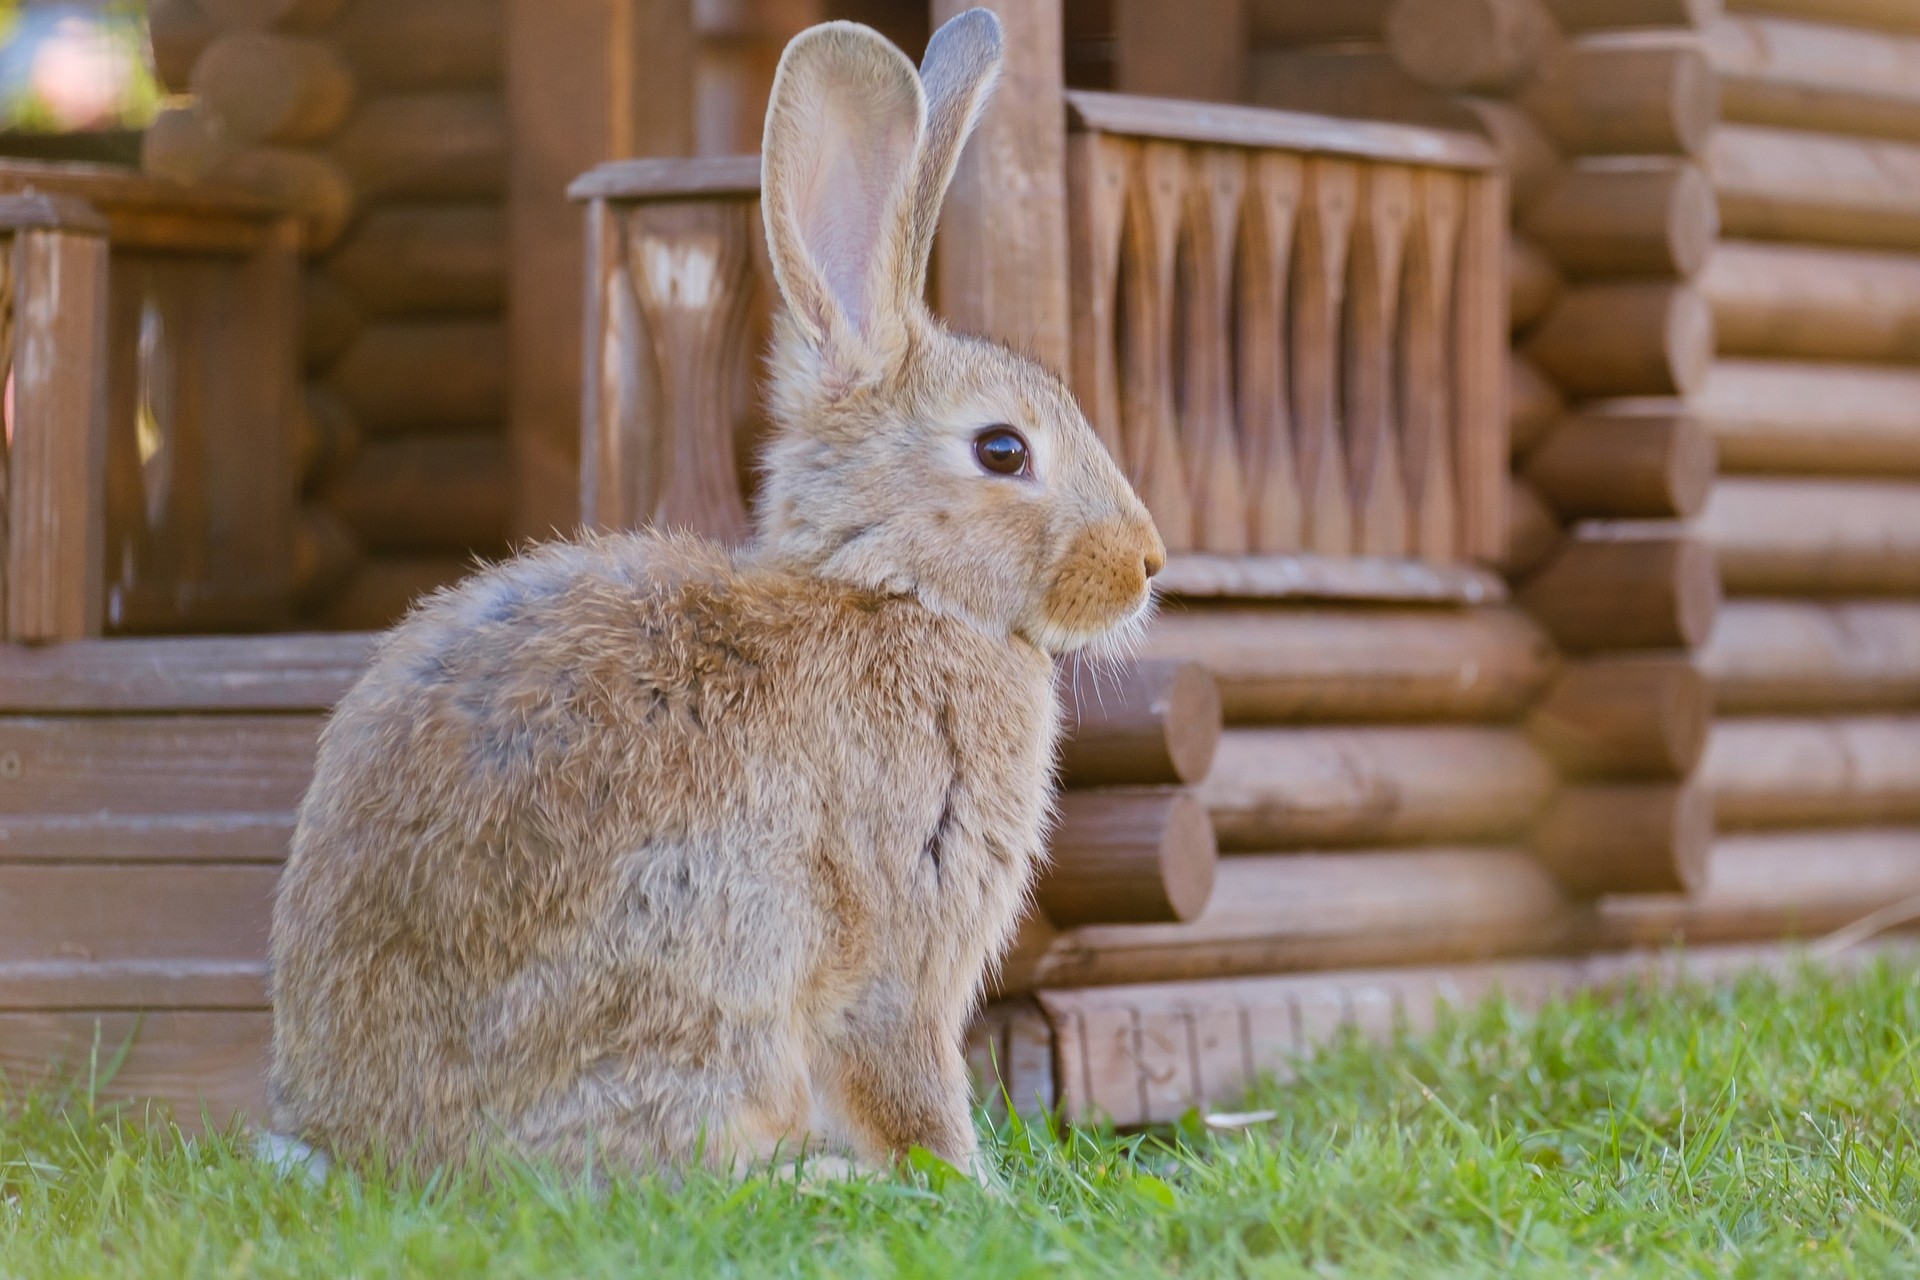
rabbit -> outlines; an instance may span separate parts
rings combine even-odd
[[[388,634],[325,728],[272,913],[270,1123],[319,1158],[440,1168],[495,1145],[566,1169],[746,1169],[802,1151],[882,1171],[919,1146],[980,1177],[962,1035],[1043,862],[1058,724],[1053,657],[1115,642],[1144,624],[1165,552],[1151,518],[1057,376],[1006,347],[945,330],[922,301],[937,210],[1002,60],[999,20],[976,8],[939,29],[920,70],[873,29],[840,21],[807,29],[784,50],[766,119],[762,207],[781,308],[769,361],[771,433],[751,541],[735,550],[675,532],[631,531],[543,544],[423,600]]]

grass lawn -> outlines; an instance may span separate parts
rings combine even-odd
[[[1672,1274],[1783,1276],[1920,1274],[1920,982],[1911,971],[1883,966],[1849,976],[1746,981],[1731,989],[1635,993],[1609,1004],[1582,997],[1527,1016],[1492,1003],[1391,1048],[1338,1044],[1253,1100],[1278,1118],[1236,1133],[1212,1133],[1197,1121],[1155,1135],[1057,1134],[1013,1122],[988,1136],[1010,1190],[996,1199],[929,1167],[897,1179],[808,1186],[780,1180],[701,1180],[677,1189],[635,1180],[598,1195],[519,1169],[489,1183],[401,1186],[337,1176],[318,1187],[286,1182],[252,1160],[244,1138],[181,1143],[161,1129],[143,1132],[131,1115],[0,1093],[0,1276],[854,1276]]]

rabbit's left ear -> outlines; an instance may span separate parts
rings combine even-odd
[[[941,208],[964,145],[987,104],[1004,60],[1004,40],[1000,20],[990,9],[974,8],[955,16],[934,33],[927,46],[919,72],[927,99],[927,121],[914,191],[908,266],[912,273],[907,290],[915,299],[924,295],[931,248]]]

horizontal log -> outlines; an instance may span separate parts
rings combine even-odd
[[[384,323],[365,327],[332,368],[327,385],[346,403],[370,435],[418,430],[472,428],[498,422],[504,416],[506,389],[506,338],[504,326],[495,320],[443,319]]]
[[[1527,732],[1565,774],[1577,777],[1681,780],[1692,774],[1705,748],[1714,710],[1709,680],[1690,656],[1682,654],[1628,654],[1567,662],[1527,719]]]
[[[1564,282],[1554,260],[1531,239],[1523,235],[1516,235],[1510,240],[1506,263],[1508,287],[1509,324],[1511,333],[1524,333],[1549,310]]]
[[[1503,727],[1343,727],[1311,728],[1234,728],[1225,734],[1214,768],[1198,789],[1224,850],[1261,850],[1496,841],[1521,834],[1554,785],[1554,773],[1520,731]]]
[[[1868,475],[1920,476],[1920,371],[1882,367],[1725,359],[1716,361],[1688,408],[1715,438],[1722,470],[1732,472],[1845,473]]]
[[[1746,594],[1882,594],[1920,591],[1920,482],[1754,477],[1728,477],[1717,484],[1698,522],[1698,535],[1713,547],[1727,591]]]
[[[295,30],[314,30],[326,26],[340,13],[348,0],[198,0],[204,11],[217,26],[228,31],[260,31],[272,28]]]
[[[359,306],[351,294],[322,270],[310,266],[301,273],[301,308],[300,327],[302,366],[308,372],[323,371],[349,346],[360,330],[364,319]]]
[[[182,184],[201,183],[217,164],[237,149],[193,102],[162,104],[141,135],[141,169],[148,175]]]
[[[1202,979],[1299,970],[1471,960],[1554,949],[1571,936],[1578,916],[1550,876],[1522,851],[1504,849],[1456,848],[1412,852],[1246,855],[1220,859],[1212,901],[1197,919],[1181,925],[1092,926],[1062,933],[1030,969],[1032,984],[1043,987]]]
[[[1508,371],[1509,440],[1512,452],[1518,456],[1536,443],[1551,425],[1561,417],[1566,407],[1564,398],[1551,379],[1532,361],[1516,351],[1509,358]]]
[[[296,517],[293,531],[291,586],[296,606],[304,609],[313,607],[338,588],[359,564],[364,552],[351,527],[329,508],[316,504],[301,506]]]
[[[1704,172],[1694,163],[1663,156],[1630,161],[1588,162],[1571,166],[1526,209],[1520,225],[1564,269],[1574,276],[1692,276],[1704,265],[1718,235],[1718,214],[1713,192]]]
[[[184,1134],[196,1135],[206,1129],[223,1130],[238,1120],[267,1123],[265,1085],[271,1035],[272,1014],[263,1008],[252,1010],[185,1010],[0,1012],[0,1073],[18,1084],[45,1079],[50,1065],[59,1079],[85,1075],[109,1045],[115,1054],[127,1047],[114,1072],[97,1083],[101,1103],[132,1099],[141,1115],[151,1104],[169,1111]]]
[[[362,218],[324,266],[328,275],[346,289],[364,314],[376,317],[409,317],[455,312],[501,310],[506,298],[506,222],[504,210],[496,201],[449,204],[400,205],[375,208]]]
[[[1723,720],[1715,724],[1700,778],[1713,796],[1716,820],[1722,829],[1817,826],[1844,823],[1885,823],[1920,819],[1920,718],[1893,716],[1816,719],[1746,718]]]
[[[1540,62],[1536,73],[1515,100],[1538,120],[1562,153],[1576,155],[1698,155],[1706,148],[1718,116],[1718,93],[1713,74],[1696,42],[1680,37],[1664,43],[1641,40],[1622,41],[1603,37],[1581,37],[1555,49]]]
[[[365,558],[346,581],[309,615],[312,622],[323,629],[360,632],[384,630],[396,623],[419,598],[462,580],[477,570],[473,559],[461,555],[415,555],[411,556],[378,556]]]
[[[1505,599],[1505,586],[1496,575],[1474,565],[1433,563],[1394,557],[1333,555],[1318,553],[1224,554],[1187,552],[1171,556],[1155,581],[1161,595],[1185,602],[1197,600],[1281,600],[1366,603],[1481,604],[1497,603]]]
[[[306,488],[316,488],[336,477],[357,459],[363,442],[358,422],[340,400],[323,388],[309,386],[306,390],[294,419],[295,442],[301,475]]]
[[[1723,0],[1545,0],[1546,7],[1561,28],[1571,32],[1603,31],[1634,28],[1707,27],[1721,14]]]
[[[279,867],[272,865],[98,865],[0,864],[0,1009],[126,1007],[141,1003],[260,1006],[263,1002],[268,918]]]
[[[1227,722],[1489,720],[1510,718],[1526,706],[1553,669],[1553,646],[1523,611],[1506,608],[1455,609],[1299,607],[1286,610],[1196,606],[1156,618],[1142,649],[1144,657],[1191,659],[1209,667],[1218,680]]]
[[[1248,0],[1247,8],[1250,36],[1253,42],[1286,45],[1332,44],[1347,41],[1380,39],[1392,0],[1347,0],[1339,5],[1302,4],[1297,0]]]
[[[355,86],[351,71],[340,58],[334,45],[327,40],[254,31],[223,34],[206,48],[192,70],[191,87],[200,108],[230,137],[245,142],[303,143],[323,139],[338,129],[353,106]]]
[[[1536,489],[1521,476],[1511,476],[1509,490],[1507,548],[1496,567],[1510,578],[1519,578],[1531,573],[1553,555],[1564,532],[1558,516]]]
[[[1731,240],[1716,247],[1698,285],[1713,312],[1717,350],[1725,355],[1802,357],[1811,359],[1920,362],[1920,255]]]
[[[207,16],[197,0],[150,0],[146,8],[149,37],[156,77],[162,88],[173,94],[189,93],[191,72],[202,50],[219,34],[219,30]]]
[[[1676,402],[1660,408],[1618,407],[1603,402],[1561,420],[1526,457],[1525,476],[1564,518],[1686,519],[1701,511],[1718,469],[1714,441],[1708,429]]]
[[[1876,911],[1920,896],[1920,828],[1873,828],[1722,836],[1710,851],[1705,885],[1696,894],[1614,898],[1600,905],[1596,943],[1603,946],[1662,946],[1794,937],[1809,940],[1854,923]]]
[[[505,78],[505,0],[381,0],[377,3],[352,3],[330,33],[365,90],[376,93],[464,90],[500,90]]]
[[[1708,855],[1714,836],[1712,796],[1696,783],[1651,782],[1598,782],[1566,787],[1555,796],[1533,832],[1533,852],[1570,892],[1587,897],[1612,893],[1691,892],[1704,883]]]
[[[1689,395],[1703,383],[1712,363],[1714,344],[1712,314],[1700,293],[1690,286],[1663,282],[1632,281],[1588,284],[1564,290],[1545,319],[1537,326],[1525,344],[1526,354],[1565,391],[1580,396]]]
[[[1035,883],[1035,903],[1054,925],[1064,927],[1101,923],[1152,923],[1190,920],[1202,912],[1214,887],[1217,847],[1205,808],[1192,792],[1178,787],[1066,791],[1059,798],[1059,820],[1049,839],[1050,862]]]
[[[1920,706],[1920,603],[1897,601],[1857,601],[1842,603],[1772,600],[1732,600],[1726,604],[1710,639],[1697,658],[1713,685],[1716,708],[1724,713],[1767,714],[1888,710]]]
[[[1530,73],[1555,37],[1554,24],[1539,0],[1398,0],[1386,14],[1385,41],[1396,61],[1417,81],[1448,92],[1501,92],[1517,84]]]
[[[1587,524],[1564,541],[1558,554],[1521,588],[1520,600],[1564,648],[1576,651],[1691,648],[1703,643],[1711,632],[1722,589],[1712,552],[1703,540],[1656,526],[1648,530]]]
[[[508,546],[512,486],[506,440],[498,431],[376,441],[365,447],[356,463],[322,495],[324,502],[340,516],[358,541],[374,553],[441,552],[503,554]]]
[[[292,811],[303,794],[312,771],[319,719],[309,715],[158,716],[102,716],[0,719],[0,756],[15,762],[0,775],[0,823],[18,817],[37,819],[55,815],[125,815]]]
[[[326,712],[361,674],[371,654],[370,636],[268,635],[240,637],[207,636],[74,641],[47,647],[0,647],[0,711],[38,715],[83,713],[92,717],[123,712]],[[165,723],[149,716],[131,722],[142,733]]]
[[[343,131],[330,144],[328,154],[349,178],[355,190],[366,200],[455,200],[499,197],[505,190],[508,138],[504,100],[492,92],[445,92],[374,97],[362,102]]]
[[[1729,0],[1727,7],[1736,12],[1767,14],[1819,23],[1832,23],[1898,33],[1920,34],[1920,17],[1905,0]]]
[[[1920,39],[1835,26],[1752,16],[1725,16],[1707,27],[1706,54],[1720,82],[1723,118],[1736,122],[1910,141],[1920,140]]]
[[[1707,168],[1718,198],[1723,233],[1728,236],[1913,250],[1920,249],[1920,146],[1791,130],[1729,124],[1716,129],[1706,155]]]
[[[1477,120],[1480,130],[1494,146],[1508,179],[1509,195],[1514,208],[1523,209],[1557,177],[1562,163],[1560,155],[1532,117],[1523,109],[1504,99],[1476,97],[1458,99],[1461,106]]]
[[[1195,784],[1205,778],[1212,766],[1221,736],[1222,716],[1219,688],[1212,674],[1198,662],[1142,660],[1110,672],[1075,662],[1060,681],[1064,705],[1060,769],[1066,787]]]
[[[142,137],[141,167],[146,174],[180,184],[236,193],[299,216],[308,252],[320,252],[333,244],[347,226],[355,206],[355,192],[346,174],[326,157],[309,150],[278,146],[242,146],[226,135],[195,105],[163,107]]]

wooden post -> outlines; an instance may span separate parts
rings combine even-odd
[[[1061,0],[989,0],[1005,27],[1006,64],[995,96],[963,154],[946,202],[936,249],[939,309],[957,328],[991,337],[1025,350],[1048,367],[1065,372],[1069,358],[1068,263]],[[932,0],[935,25],[974,5],[970,0]],[[522,0],[532,9],[542,0]]]
[[[570,530],[578,520],[582,306],[583,219],[565,193],[570,181],[606,159],[638,155],[685,155],[692,149],[694,38],[689,0],[508,0],[506,79],[511,161],[508,178],[509,272],[509,432],[513,453],[515,534],[536,537]]]
[[[4,638],[44,643],[98,634],[102,626],[106,506],[105,461],[107,434],[107,226],[91,206],[74,199],[27,194],[0,198],[0,228],[10,232],[11,347],[6,356],[12,391],[8,424],[12,436],[0,478],[5,490],[4,591]]]

